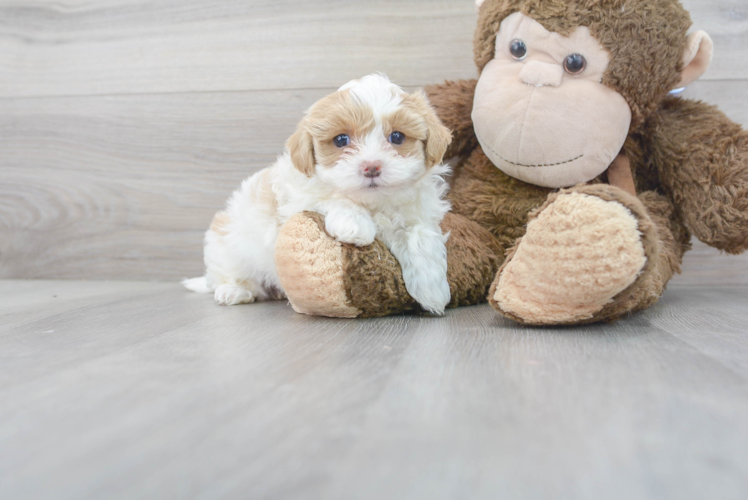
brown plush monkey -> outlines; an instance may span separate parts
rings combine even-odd
[[[677,0],[478,0],[479,17],[475,40],[475,59],[481,74],[478,81],[449,82],[427,89],[430,99],[454,137],[448,156],[460,156],[452,189],[453,213],[444,220],[443,229],[451,232],[448,248],[451,306],[480,303],[486,299],[503,315],[526,324],[574,324],[613,320],[656,303],[680,263],[693,235],[710,245],[735,255],[748,249],[748,134],[713,106],[670,96],[670,91],[693,82],[705,72],[711,59],[712,42],[703,31],[689,35],[690,17]],[[292,219],[283,229],[276,252],[277,269],[293,306],[300,312],[349,317],[379,316],[417,310],[405,289],[397,262],[380,242],[362,249],[339,244],[325,234],[319,215],[305,214]]]

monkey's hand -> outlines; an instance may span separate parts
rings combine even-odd
[[[659,171],[662,183],[679,209],[689,230],[700,240],[714,247],[732,254],[738,254],[748,249],[748,133],[713,106],[698,102],[680,99],[668,100],[648,131],[652,154],[649,159]]]

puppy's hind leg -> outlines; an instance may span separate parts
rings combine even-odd
[[[214,287],[208,286],[207,276],[198,278],[186,279],[182,281],[182,285],[189,290],[194,292],[203,294],[214,293],[214,297],[217,303],[221,305],[235,305],[255,302],[256,298],[252,291],[241,285],[225,283]]]
[[[214,297],[217,303],[221,305],[233,305],[253,303],[259,297],[247,287],[236,284],[227,284],[229,283],[220,285],[216,288]]]

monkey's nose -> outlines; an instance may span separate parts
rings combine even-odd
[[[526,84],[538,87],[546,86],[557,87],[561,85],[564,72],[563,66],[555,64],[538,61],[531,61],[526,63],[519,76],[522,81]]]
[[[366,161],[361,164],[361,168],[364,173],[364,176],[368,178],[375,178],[380,176],[381,172],[382,165],[380,161]]]

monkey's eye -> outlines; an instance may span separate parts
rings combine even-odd
[[[341,134],[333,139],[333,142],[336,147],[341,148],[348,146],[350,142],[349,136],[345,134]]]
[[[581,74],[586,68],[587,64],[585,57],[579,54],[572,54],[565,59],[564,63],[564,67],[567,72],[573,75]]]
[[[513,58],[517,60],[523,60],[527,55],[528,50],[526,45],[521,39],[516,39],[511,42],[510,47],[510,52]]]
[[[389,142],[395,145],[402,145],[407,137],[402,133],[400,132],[393,132],[389,137]]]

